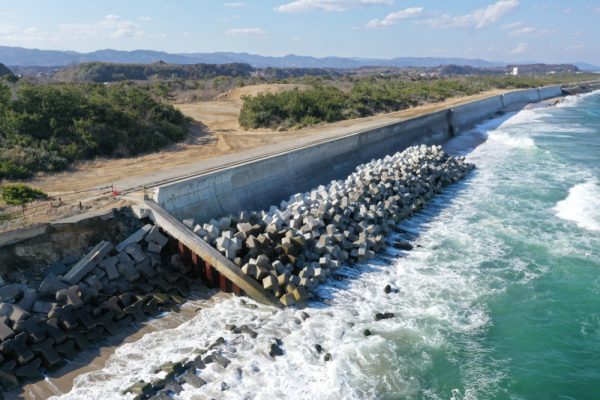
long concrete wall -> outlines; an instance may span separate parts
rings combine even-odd
[[[397,122],[369,130],[359,131],[331,140],[200,175],[158,187],[153,194],[153,200],[167,211],[180,218],[194,218],[198,222],[205,222],[212,218],[245,210],[266,208],[287,199],[294,193],[307,191],[314,187],[332,180],[345,178],[358,165],[417,144],[440,144],[456,133],[495,115],[505,107],[534,102],[560,95],[561,90],[559,86],[538,89],[520,90],[484,99],[426,115]]]

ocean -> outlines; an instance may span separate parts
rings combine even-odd
[[[174,329],[159,330],[118,348],[103,368],[77,377],[72,391],[55,399],[80,399],[133,398],[120,393],[139,379],[156,380],[155,368],[167,361],[179,361],[223,336],[223,355],[232,361],[226,369],[212,363],[199,374],[208,384],[197,389],[187,386],[176,399],[464,399],[600,399],[600,92],[566,98],[559,106],[524,110],[485,122],[469,132],[462,133],[447,148],[458,148],[478,168],[465,180],[448,188],[423,210],[400,225],[404,232],[395,235],[414,244],[413,251],[390,250],[365,264],[344,267],[339,271],[346,279],[328,281],[304,310],[277,310],[267,306],[247,307],[240,298],[222,296],[212,300],[193,300],[184,306],[196,310],[195,317]],[[255,340],[228,330],[226,324],[249,325],[259,334]],[[285,354],[276,358],[269,356],[269,347],[278,339]],[[395,317],[375,322],[374,314],[392,312]],[[464,148],[477,141],[482,143],[472,149]],[[385,294],[384,287],[389,284],[393,290]]]

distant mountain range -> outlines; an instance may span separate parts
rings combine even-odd
[[[410,67],[432,67],[448,64],[467,65],[475,67],[494,67],[506,65],[505,63],[488,61],[477,59],[451,58],[417,57],[402,57],[391,59],[350,58],[340,57],[328,57],[320,58],[308,56],[288,55],[281,57],[264,56],[246,53],[221,52],[213,53],[189,53],[173,54],[165,52],[149,50],[122,51],[108,49],[85,53],[70,51],[47,50],[29,49],[17,47],[0,46],[0,62],[10,66],[62,66],[79,63],[96,61],[126,63],[153,63],[161,60],[167,63],[176,64],[187,64],[206,63],[211,64],[246,63],[258,68],[276,67],[281,68],[299,67],[304,68],[357,68],[365,66]]]
[[[405,67],[434,67],[448,64],[469,66],[478,68],[495,67],[500,67],[508,64],[503,62],[494,62],[478,59],[423,57],[401,57],[390,59],[331,57],[320,58],[308,56],[288,55],[280,57],[264,56],[246,53],[221,52],[211,53],[186,53],[174,54],[160,51],[146,50],[123,51],[107,49],[86,53],[71,51],[29,49],[17,47],[0,46],[0,62],[10,66],[61,66],[96,61],[126,63],[153,63],[159,61],[174,64],[191,64],[202,63],[213,64],[246,63],[258,68],[265,68],[269,67],[282,68],[298,67],[303,68],[358,68],[366,66]],[[600,67],[585,63],[575,63],[580,69],[600,71]]]

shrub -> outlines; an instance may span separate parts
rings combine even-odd
[[[0,197],[6,204],[13,205],[23,205],[36,200],[43,200],[48,198],[47,194],[37,189],[21,184],[7,184],[0,187]]]
[[[169,144],[184,139],[188,133],[189,119],[170,105],[157,101],[146,91],[135,85],[119,84],[109,86],[92,84],[33,85],[24,84],[18,87],[15,100],[11,100],[5,86],[0,85],[0,178],[17,179],[29,177],[39,171],[51,172],[66,169],[72,161],[99,157],[120,157],[156,151]]]

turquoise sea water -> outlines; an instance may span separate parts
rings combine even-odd
[[[326,283],[306,311],[311,317],[302,322],[298,311],[259,307],[255,310],[244,307],[237,298],[220,299],[214,307],[203,307],[196,317],[177,329],[159,331],[119,348],[104,369],[78,377],[74,390],[63,398],[106,398],[106,393],[117,393],[139,379],[152,380],[156,366],[167,361],[177,361],[222,335],[227,343],[222,351],[233,363],[225,370],[207,368],[200,375],[210,383],[199,389],[187,388],[178,398],[343,399],[600,399],[600,93],[569,98],[558,107],[529,110],[488,122],[456,139],[468,143],[482,136],[486,141],[464,154],[478,167],[471,177],[446,191],[418,215],[401,224],[416,248],[411,252],[391,251],[367,264],[341,270],[351,279]],[[251,325],[260,334],[256,340],[240,339],[224,328],[227,323]],[[275,337],[282,340],[285,355],[274,359],[266,354]],[[394,312],[395,318],[375,322],[372,315],[377,312]],[[333,356],[329,363],[313,348],[317,343]],[[383,287],[389,283],[398,293],[384,294]],[[366,338],[362,332],[368,328],[373,334]]]

